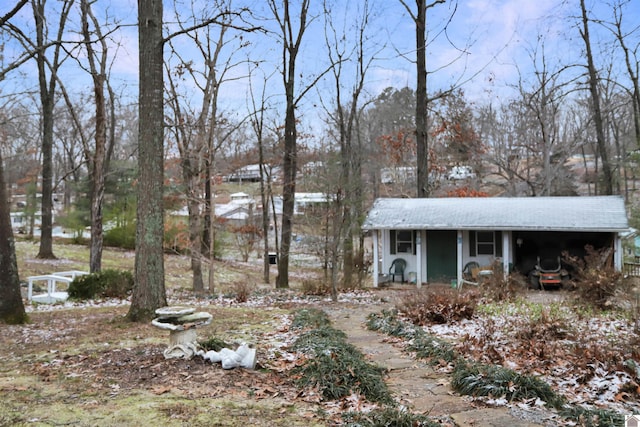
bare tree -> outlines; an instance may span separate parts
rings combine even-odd
[[[295,109],[302,95],[296,95],[296,82],[297,74],[296,67],[303,36],[308,26],[309,0],[302,0],[297,16],[292,16],[290,9],[290,0],[285,0],[281,3],[275,0],[269,0],[268,4],[277,22],[282,45],[282,73],[286,102],[286,108],[284,129],[283,182],[282,197],[283,201],[281,238],[278,262],[278,275],[276,281],[276,288],[289,288],[289,261],[293,223],[294,206],[297,166],[297,130]]]
[[[147,321],[154,317],[156,309],[165,306],[167,302],[165,286],[163,248],[164,219],[163,204],[164,151],[163,86],[163,0],[138,0],[139,61],[139,123],[138,164],[139,170],[138,189],[135,273],[135,283],[128,318],[133,321]]]
[[[179,60],[176,68],[172,69],[167,65],[169,104],[172,108],[174,116],[174,134],[180,155],[189,219],[189,233],[191,266],[193,274],[193,291],[200,294],[204,292],[201,255],[202,237],[209,232],[203,230],[202,213],[205,212],[205,199],[201,198],[204,193],[203,177],[208,177],[209,166],[205,159],[213,159],[215,154],[209,151],[217,149],[212,142],[218,107],[218,94],[225,75],[229,70],[231,60],[227,59],[226,65],[220,63],[221,52],[227,42],[224,37],[229,26],[221,24],[216,35],[211,33],[210,28],[206,27],[203,35],[196,31],[184,34],[194,43],[197,50],[202,56],[202,61],[193,62],[192,58],[185,58],[170,40],[171,53]],[[198,111],[182,111],[181,99],[176,82],[188,75],[201,94],[201,105]],[[196,64],[201,62],[204,66],[203,71]],[[179,22],[180,27],[184,30],[184,25]],[[222,71],[218,70],[222,64]],[[209,219],[210,212],[206,212]],[[210,183],[206,184],[210,189]]]
[[[622,50],[627,73],[631,83],[631,89],[628,90],[632,102],[634,127],[636,146],[640,148],[640,85],[639,81],[640,67],[640,63],[638,60],[638,49],[640,49],[640,43],[633,41],[633,35],[637,35],[640,30],[637,26],[628,30],[625,24],[629,22],[624,20],[626,7],[633,7],[633,3],[629,0],[615,0],[610,6],[613,12],[613,22],[606,22],[602,20],[597,21],[611,32]]]
[[[68,16],[74,0],[65,0],[62,4],[57,28],[56,37],[53,43],[53,56],[50,60],[46,55],[47,46],[51,43],[46,39],[47,33],[47,17],[54,15],[46,12],[46,0],[32,0],[32,7],[36,30],[35,55],[38,71],[38,78],[40,98],[42,109],[42,186],[41,213],[41,234],[39,251],[37,257],[42,258],[55,258],[53,251],[52,229],[53,207],[52,197],[53,189],[52,185],[53,173],[53,120],[56,91],[58,80],[58,71],[65,59],[62,47],[62,39]],[[47,68],[49,72],[49,79],[47,82]]]
[[[19,324],[24,323],[28,320],[25,311],[20,289],[19,273],[16,256],[15,245],[11,223],[9,198],[7,194],[4,173],[3,160],[0,149],[0,269],[0,321],[10,324]],[[4,26],[28,1],[22,0],[8,13],[0,18],[0,28]],[[0,81],[6,73],[7,69],[3,68],[0,72]],[[2,117],[2,126],[4,127],[6,118]],[[5,141],[0,139],[0,144],[4,147]]]
[[[6,192],[6,184],[4,180],[3,161],[0,154],[0,201],[0,234],[2,237],[0,240],[0,277],[3,277],[0,281],[0,321],[4,323],[13,324],[20,324],[26,322],[27,319],[20,289],[20,283],[15,248],[15,243],[11,225],[9,204]]]
[[[580,31],[581,36],[585,44],[590,93],[591,97],[593,119],[596,131],[596,138],[599,156],[602,162],[604,193],[608,195],[613,194],[613,185],[614,179],[609,158],[605,136],[602,111],[600,103],[601,101],[598,87],[599,81],[598,74],[594,62],[589,31],[589,20],[587,9],[584,0],[580,0],[580,5],[582,16],[582,27]]]
[[[325,0],[324,4],[325,28],[325,42],[328,50],[334,86],[332,108],[326,110],[340,150],[340,178],[332,192],[331,202],[338,211],[334,213],[331,223],[333,241],[329,243],[332,286],[332,298],[337,301],[337,272],[340,266],[339,259],[342,253],[343,286],[347,287],[351,286],[354,266],[354,237],[360,233],[358,220],[363,214],[363,186],[361,172],[361,159],[358,144],[361,139],[358,118],[365,105],[361,101],[367,74],[377,53],[385,47],[381,43],[374,52],[368,53],[369,32],[373,32],[371,17],[371,6],[368,1],[363,2],[356,14],[351,8],[343,19],[354,22],[348,27],[353,29],[353,35],[337,28],[333,21],[331,8]],[[343,94],[343,88],[351,86],[351,90]],[[350,63],[354,72],[350,73],[347,67]],[[350,86],[347,82],[353,82]]]
[[[531,130],[530,142],[525,145],[530,152],[532,159],[542,155],[541,174],[542,180],[540,193],[545,196],[558,195],[553,193],[552,185],[558,174],[559,169],[570,154],[571,148],[565,145],[561,133],[562,107],[569,92],[567,87],[571,81],[562,81],[563,73],[567,70],[566,66],[553,67],[549,62],[549,58],[545,50],[545,45],[543,39],[538,37],[539,44],[531,51],[531,61],[535,71],[535,81],[527,87],[528,83],[520,81],[520,95],[524,104],[533,118],[535,125]],[[536,190],[533,195],[538,195]]]
[[[270,242],[269,238],[270,234],[270,209],[273,205],[272,176],[272,171],[270,164],[267,160],[268,155],[265,119],[268,107],[267,103],[266,90],[268,86],[268,78],[264,77],[260,95],[259,98],[254,91],[254,85],[250,82],[249,97],[250,121],[251,127],[255,136],[258,150],[258,159],[260,167],[260,193],[262,208],[261,224],[263,239],[263,277],[264,283],[270,283]],[[274,234],[277,243],[277,227],[276,214],[273,215],[274,227]]]
[[[427,10],[439,4],[444,4],[446,0],[434,0],[431,4],[424,0],[416,0],[416,11],[415,13],[405,0],[399,0],[410,15],[415,25],[416,49],[416,67],[417,75],[416,98],[416,112],[415,117],[416,131],[417,159],[417,197],[429,197],[428,170],[429,172],[428,155],[429,148],[427,115],[429,99],[427,93],[426,37],[427,17],[426,19]]]
[[[81,0],[81,19],[83,43],[87,53],[88,71],[92,79],[95,110],[95,127],[94,138],[95,144],[92,151],[86,143],[83,151],[89,166],[91,188],[90,197],[91,227],[90,260],[90,272],[96,272],[101,270],[101,266],[103,243],[103,209],[105,190],[105,179],[109,166],[109,162],[114,144],[114,132],[115,120],[113,96],[107,97],[108,92],[112,95],[108,81],[108,44],[103,34],[102,29],[91,8],[91,3],[87,0]],[[107,109],[107,104],[111,107],[110,121]],[[99,49],[94,49],[94,43],[99,43]],[[110,133],[108,131],[109,123],[111,123]]]

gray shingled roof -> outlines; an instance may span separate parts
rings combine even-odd
[[[423,229],[456,230],[472,229],[501,230],[578,231],[619,232],[627,231],[629,227],[623,198],[618,196],[596,196],[594,197],[537,197],[497,198],[427,198],[413,199],[383,198],[377,199],[368,214],[363,226],[364,230],[387,229]]]

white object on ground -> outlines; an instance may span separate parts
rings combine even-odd
[[[227,348],[223,348],[218,352],[212,350],[205,352],[200,350],[197,354],[205,359],[214,363],[221,362],[223,369],[232,369],[237,367],[241,367],[249,369],[255,369],[256,361],[256,351],[254,348],[250,348],[247,344],[242,344],[234,351]]]

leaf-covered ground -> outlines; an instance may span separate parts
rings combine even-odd
[[[320,307],[332,304],[327,297],[309,297],[300,292],[300,281],[318,275],[303,269],[296,272],[299,280],[291,291],[276,291],[266,286],[252,286],[249,300],[239,304],[234,295],[234,283],[260,283],[260,263],[223,262],[217,271],[219,287],[215,298],[195,298],[189,290],[188,258],[173,256],[167,258],[167,282],[170,305],[185,304],[213,314],[213,323],[197,330],[200,339],[216,337],[232,343],[247,342],[257,347],[258,370],[227,370],[196,357],[191,360],[165,360],[161,353],[168,343],[168,333],[147,324],[128,323],[125,318],[129,302],[120,300],[28,306],[31,323],[21,326],[0,326],[0,361],[0,425],[150,425],[263,425],[304,426],[340,424],[342,412],[370,407],[356,394],[336,402],[324,402],[316,390],[302,390],[295,386],[291,370],[305,361],[305,356],[289,350],[298,333],[289,327],[295,309],[311,305]],[[529,291],[514,303],[492,303],[479,306],[471,319],[424,326],[425,330],[454,344],[457,351],[483,363],[502,365],[522,373],[538,375],[571,402],[626,413],[640,413],[639,337],[634,317],[624,311],[612,309],[603,313],[576,309],[571,302],[576,293]],[[36,246],[21,244],[21,276],[73,269],[84,269],[78,254],[86,255],[86,247],[64,247],[64,258],[52,261],[35,260]],[[393,301],[397,293],[407,294],[410,287],[340,293],[341,302],[377,311],[380,300]],[[130,253],[115,251],[108,256],[108,268],[128,268],[134,262]],[[483,403],[511,405],[496,395]],[[442,363],[440,372],[446,379],[448,366]],[[537,406],[540,402],[532,401],[518,404]]]

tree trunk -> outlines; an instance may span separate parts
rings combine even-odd
[[[283,79],[286,101],[286,107],[284,133],[283,176],[283,204],[281,238],[278,265],[278,275],[276,281],[276,288],[289,288],[289,260],[293,223],[293,218],[295,199],[297,163],[297,134],[295,110],[296,106],[295,85],[297,55],[303,34],[306,28],[306,22],[309,0],[303,0],[300,9],[298,34],[292,34],[292,18],[289,12],[289,0],[284,0],[283,5],[284,13],[282,19],[278,18],[281,27],[283,40]],[[278,15],[276,1],[271,0],[270,5],[274,14]]]
[[[289,79],[286,86],[287,107],[285,121],[284,151],[283,172],[283,202],[281,243],[278,262],[278,274],[276,282],[276,288],[288,288],[289,255],[291,243],[293,218],[295,198],[297,143],[296,145],[297,133],[295,119],[295,110],[293,95],[294,70],[295,60],[289,62],[290,72]]]
[[[93,17],[88,0],[82,0],[81,4],[82,16],[82,30],[85,46],[87,50],[87,58],[93,83],[95,110],[95,146],[93,154],[88,160],[91,172],[91,205],[90,269],[91,273],[100,271],[103,247],[103,217],[102,212],[105,189],[105,178],[107,158],[107,119],[105,89],[106,76],[104,72],[107,47],[102,38],[99,28],[96,28],[97,37],[102,44],[101,49],[101,59],[96,65],[96,52],[93,47],[89,27],[89,19]]]
[[[199,160],[195,158],[194,153],[187,147],[187,153],[183,154],[182,166],[183,170],[183,179],[187,186],[186,192],[187,196],[190,252],[191,266],[193,277],[193,291],[198,295],[204,294],[204,285],[202,273],[202,241],[201,243],[202,230],[200,214],[200,202],[198,195],[200,175],[194,171],[198,169]],[[196,166],[194,169],[194,162]]]
[[[53,114],[56,83],[56,73],[57,59],[53,62],[49,84],[47,81],[47,59],[45,53],[45,35],[46,31],[44,18],[45,14],[44,1],[35,1],[33,5],[34,18],[36,25],[36,44],[39,48],[36,57],[38,71],[39,91],[42,110],[42,155],[41,218],[41,234],[39,251],[36,257],[44,259],[52,259],[56,257],[53,252],[52,227],[52,185],[53,171],[52,162],[53,140]],[[61,22],[65,19],[61,17]]]
[[[24,323],[28,320],[23,303],[20,287],[20,283],[15,250],[15,244],[11,226],[9,201],[6,191],[6,184],[4,178],[3,160],[0,152],[0,237],[0,271],[0,322],[11,324],[20,324]]]
[[[264,154],[264,143],[262,135],[263,126],[262,113],[263,109],[260,110],[260,118],[256,120],[254,125],[257,139],[259,156],[260,176],[260,191],[262,207],[262,220],[263,242],[263,279],[264,283],[268,284],[270,280],[270,267],[269,244],[269,207],[270,195],[266,192],[271,187],[266,185],[268,175],[265,170],[267,166],[265,163]]]
[[[592,55],[588,25],[588,19],[585,1],[581,0],[580,3],[582,14],[583,28],[581,34],[585,44],[588,64],[589,84],[593,107],[593,116],[596,129],[596,135],[598,152],[602,161],[602,167],[604,178],[604,191],[607,196],[613,194],[613,176],[609,159],[604,132],[604,128],[598,89],[598,79]]]
[[[213,178],[211,172],[211,162],[210,158],[213,154],[210,152],[205,156],[204,163],[205,177],[204,188],[203,221],[201,243],[201,252],[207,256],[211,253],[210,248],[213,243],[210,241],[212,233],[210,228],[212,224],[211,218],[212,212],[211,200],[215,196],[211,194],[213,192],[211,182]],[[213,262],[213,258],[211,258],[209,262]]]
[[[138,164],[139,170],[136,238],[135,283],[128,318],[133,321],[149,321],[154,317],[156,309],[167,305],[164,277],[163,242],[164,223],[163,214],[163,175],[164,171],[163,152],[163,50],[162,20],[163,14],[162,0],[139,0],[138,4],[140,86],[139,91],[139,121]]]
[[[426,58],[426,0],[416,0],[417,8],[417,12],[415,21],[416,39],[416,59],[417,75],[416,98],[416,115],[415,119],[416,129],[417,163],[417,197],[422,198],[429,197],[429,172],[427,120],[427,81]]]

